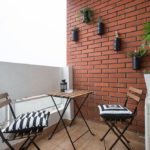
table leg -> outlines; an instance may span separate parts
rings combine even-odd
[[[63,116],[67,108],[71,101],[72,100],[68,98],[65,104],[65,106],[63,110],[62,115],[60,112],[55,101],[53,97],[51,96],[52,99],[56,108],[58,113],[60,117],[60,118],[56,126],[51,135],[50,137],[49,135],[49,139],[51,139],[55,132],[61,120],[62,122],[64,127],[69,138],[72,145],[74,149],[75,150],[76,150],[75,146],[74,145],[68,130],[66,126],[64,121],[63,120]]]
[[[94,136],[96,134],[92,133],[92,132],[87,122],[84,117],[84,116],[81,111],[79,106],[78,105],[76,101],[75,102],[76,107],[79,109],[79,112],[82,118],[86,125],[88,129],[92,136],[93,135]]]
[[[48,139],[50,140],[53,136],[54,135],[59,124],[62,119],[63,116],[69,104],[69,99],[67,99],[67,100],[64,107],[61,117],[55,127],[52,133],[49,137]],[[57,110],[58,113],[59,110],[56,103],[55,102],[54,98],[51,96],[52,99],[55,106]]]
[[[74,102],[78,110],[75,115],[73,119],[70,124],[70,127],[77,116],[79,112],[80,113],[82,118],[84,121],[88,129],[88,130],[91,134],[92,135],[94,136],[96,134],[92,133],[92,132],[88,124],[85,119],[83,113],[82,115],[81,109],[87,99],[89,95],[89,93],[84,99],[79,107],[77,103],[74,99]]]
[[[70,124],[70,127],[72,125],[75,119],[80,111],[80,110],[84,104],[87,99],[89,95],[88,93],[85,98],[83,100],[80,106],[75,114],[73,119]],[[75,100],[74,99],[74,101],[75,101]]]

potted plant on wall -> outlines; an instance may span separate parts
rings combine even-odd
[[[99,17],[98,22],[98,29],[97,34],[99,35],[103,35],[104,33],[104,24],[101,18],[102,17]]]
[[[86,8],[81,9],[80,12],[80,13],[82,17],[82,21],[83,23],[87,23],[87,24],[91,22],[92,20],[92,10],[91,9],[86,7]]]
[[[121,50],[121,38],[119,36],[118,31],[115,31],[115,35],[114,46],[114,50],[118,52],[119,51]]]
[[[142,58],[147,55],[148,51],[147,49],[141,48],[141,49],[137,51],[136,49],[134,52],[129,52],[126,54],[130,57],[132,57],[132,66],[134,70],[140,69],[141,67],[141,58]]]
[[[150,98],[150,70],[146,71],[144,71],[144,77],[146,85],[147,90],[147,94]]]
[[[75,27],[72,29],[72,41],[78,41],[79,37],[78,39],[79,33],[79,28]]]
[[[138,51],[135,50],[134,52],[129,52],[126,54],[130,57],[132,57],[132,59],[133,65],[132,65],[134,70],[140,69],[141,59],[143,57],[147,55],[148,51],[148,50],[150,47],[150,42],[149,44],[150,40],[150,22],[146,22],[144,25],[144,34],[143,36],[144,40],[144,44],[142,44],[140,50]]]

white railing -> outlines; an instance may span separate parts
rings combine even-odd
[[[54,110],[56,109],[52,100],[51,97],[45,94],[43,95],[39,95],[25,98],[19,99],[15,101],[15,113],[17,116],[21,114],[22,113],[30,112],[40,110],[49,110],[52,114],[52,111],[56,111]],[[55,98],[56,104],[57,104],[59,108],[63,107],[62,101],[61,98]]]

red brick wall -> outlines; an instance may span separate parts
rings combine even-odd
[[[94,91],[94,95],[89,98],[83,109],[83,111],[88,119],[91,119],[97,121],[99,120],[97,105],[101,103],[123,103],[123,99],[125,96],[128,87],[132,86],[140,88],[145,91],[145,85],[142,71],[147,68],[150,68],[150,57],[148,56],[143,59],[142,69],[137,71],[132,69],[132,59],[126,56],[126,52],[133,51],[139,47],[142,42],[140,35],[143,34],[143,25],[146,21],[150,21],[150,1],[146,0],[67,0],[67,63],[73,66],[74,72],[74,88],[79,89],[86,89]],[[133,128],[139,132],[144,132],[144,95],[141,103],[138,110],[138,114],[133,124]],[[79,10],[84,7],[88,7],[92,9],[94,13],[94,22],[88,25],[82,22],[79,16]],[[118,31],[122,40],[122,47],[120,52],[118,53],[115,52],[113,47],[114,35],[116,30]],[[102,37],[97,34],[97,21],[99,16],[101,16],[105,25],[105,33]],[[74,26],[79,27],[79,42],[73,42],[71,36],[71,31]]]

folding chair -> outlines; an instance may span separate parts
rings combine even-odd
[[[40,150],[40,149],[35,142],[36,137],[42,133],[44,127],[48,126],[48,122],[49,114],[51,114],[47,111],[41,110],[43,111],[30,112],[22,114],[17,117],[16,117],[12,107],[10,98],[9,97],[8,93],[0,93],[0,109],[3,109],[4,107],[4,106],[9,108],[7,109],[10,109],[11,114],[12,112],[13,121],[9,122],[3,122],[0,127],[0,136],[3,142],[8,146],[10,150],[15,150],[14,146],[12,145],[10,141],[21,139],[25,139],[19,149],[19,150],[23,150],[28,149],[31,144],[33,144],[34,145],[36,149]]]
[[[133,122],[135,115],[136,117],[138,105],[141,99],[142,91],[142,90],[131,87],[130,87],[127,93],[126,99],[124,105],[125,106],[117,105],[98,105],[100,113],[100,115],[105,122],[108,126],[109,128],[108,130],[100,140],[103,141],[110,131],[112,131],[117,137],[117,138],[114,142],[110,147],[109,150],[111,150],[119,140],[122,142],[125,147],[129,150],[131,149],[129,144],[130,142],[124,135],[125,132],[132,123],[132,120]],[[121,130],[118,128],[117,123],[120,122],[124,124],[124,128]],[[131,103],[135,105],[134,106],[132,109],[132,111],[127,108],[129,102],[133,102]],[[134,100],[134,102],[129,100]]]

